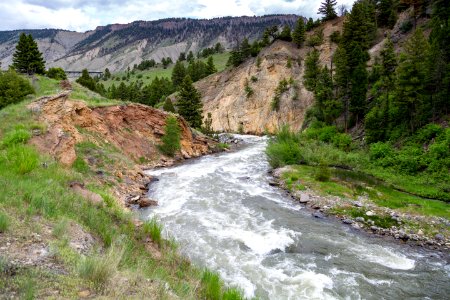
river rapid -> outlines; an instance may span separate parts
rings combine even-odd
[[[160,180],[150,186],[149,197],[158,201],[159,206],[141,210],[142,219],[158,218],[164,226],[166,235],[174,237],[181,246],[181,252],[197,265],[217,271],[228,285],[240,287],[247,297],[257,297],[261,299],[447,299],[450,294],[450,266],[431,253],[362,234],[334,220],[317,219],[278,188],[270,186],[269,164],[264,153],[267,139],[263,137],[239,136],[248,144],[239,151],[206,156],[174,167],[147,172]]]

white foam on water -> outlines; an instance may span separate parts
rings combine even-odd
[[[148,172],[152,175],[159,176],[160,181],[155,182],[151,188],[150,197],[158,201],[160,206],[149,210],[149,216],[155,215],[162,220],[168,234],[174,236],[181,244],[181,251],[194,261],[220,273],[221,277],[232,286],[239,286],[249,298],[256,296],[271,299],[332,299],[336,297],[335,284],[344,284],[347,291],[351,291],[352,299],[361,298],[356,278],[361,278],[370,284],[383,286],[391,284],[389,280],[367,277],[362,274],[338,270],[333,265],[349,255],[354,255],[355,261],[371,267],[375,264],[381,269],[412,270],[415,266],[414,260],[387,247],[367,243],[345,231],[333,231],[334,235],[327,230],[332,226],[322,224],[318,221],[299,223],[308,226],[305,230],[314,233],[314,242],[321,246],[318,256],[313,249],[309,252],[301,253],[301,243],[308,243],[308,239],[303,240],[302,227],[295,224],[292,228],[279,220],[274,220],[274,212],[267,211],[267,207],[292,211],[300,210],[300,206],[293,203],[283,195],[281,191],[268,185],[267,180],[268,163],[263,159],[266,138],[242,136],[243,139],[254,144],[240,151],[202,158],[175,167]],[[299,253],[283,253],[290,245],[295,250],[299,242]],[[340,248],[346,253],[338,253]]]

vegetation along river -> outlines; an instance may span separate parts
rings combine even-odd
[[[269,185],[269,165],[266,160],[264,152],[267,141],[265,137],[241,137],[249,144],[240,151],[208,156],[174,167],[150,171],[160,180],[152,184],[148,197],[159,201],[159,206],[142,211],[143,218],[157,217],[165,227],[166,234],[172,236],[180,243],[182,253],[199,266],[205,266],[219,273],[229,285],[241,287],[247,297],[255,296],[261,299],[445,299],[450,293],[450,266],[429,253],[358,233],[346,226],[331,220],[316,219],[306,210],[286,196],[282,190]]]

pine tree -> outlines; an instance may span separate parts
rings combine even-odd
[[[318,50],[314,49],[307,54],[305,62],[305,63],[304,86],[310,91],[314,92],[316,87],[317,81],[317,79],[320,73],[319,60],[319,55],[320,55]]]
[[[314,20],[310,17],[307,22],[306,25],[306,31],[310,31],[310,30],[314,29],[315,25]]]
[[[109,69],[107,68],[105,68],[104,75],[103,75],[106,80],[110,78],[111,78],[111,74]]]
[[[166,120],[166,124],[164,128],[165,134],[161,139],[162,143],[159,148],[163,153],[169,156],[174,156],[177,151],[181,149],[180,139],[181,137],[181,129],[179,125],[178,126],[178,121],[176,117],[172,115],[169,115]]]
[[[318,11],[318,13],[322,14],[324,17],[323,16],[323,21],[326,21],[334,19],[338,16],[337,15],[335,8],[337,1],[335,0],[324,0],[326,1],[322,2],[320,7]]]
[[[193,128],[201,128],[202,124],[202,107],[201,96],[199,92],[195,88],[190,77],[186,76],[183,81],[180,87],[179,93],[177,98],[178,100],[177,104],[178,112]]]
[[[186,59],[188,62],[192,62],[194,59],[194,55],[192,51],[189,51],[189,52]]]
[[[82,71],[82,75],[76,80],[76,82],[89,89],[93,91],[96,91],[96,83],[94,79],[90,76],[88,71],[87,69],[83,69]],[[122,83],[123,85],[123,82]]]
[[[172,71],[171,79],[174,87],[175,87],[176,90],[179,87],[187,73],[186,69],[183,63],[179,60],[178,60],[175,65]]]
[[[16,49],[15,53],[13,55],[13,62],[12,66],[20,73],[26,73],[30,75],[35,73],[38,74],[45,74],[45,62],[43,58],[42,59],[42,54],[39,50],[37,44],[34,40],[31,34],[27,35],[25,33],[21,33]]]
[[[378,16],[378,25],[381,26],[388,26],[386,27],[391,28],[395,25],[397,18],[397,0],[379,0],[377,4]]]
[[[300,48],[303,44],[305,40],[305,25],[304,21],[302,17],[301,17],[297,20],[296,25],[292,34],[292,39],[295,44]]]
[[[418,28],[404,46],[404,52],[400,57],[400,62],[397,71],[397,88],[396,103],[400,108],[403,113],[403,120],[408,121],[411,133],[415,131],[421,123],[421,119],[427,113],[426,109],[425,97],[425,81],[427,74],[427,62],[429,55],[429,45],[422,31]]]
[[[285,25],[282,30],[279,36],[279,39],[285,41],[292,41],[291,30],[291,28],[287,25]]]
[[[169,112],[175,113],[175,109],[171,100],[169,97],[166,97],[163,107],[164,111]]]
[[[217,72],[217,70],[214,64],[214,61],[212,56],[209,56],[207,61],[206,68],[206,74],[209,75],[213,74],[213,73]]]

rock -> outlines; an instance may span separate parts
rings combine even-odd
[[[322,213],[318,212],[315,212],[311,215],[315,218],[322,219],[325,217]]]
[[[311,201],[310,198],[309,194],[303,193],[301,193],[299,201],[301,203],[307,203]]]
[[[350,219],[344,219],[343,222],[345,224],[350,224],[354,223],[354,221]]]
[[[269,181],[269,185],[272,186],[279,186],[279,183],[275,181]]]
[[[158,202],[157,201],[146,198],[140,198],[137,203],[138,204],[140,208],[152,206],[157,206],[158,204]]]
[[[420,228],[417,234],[420,236],[423,236],[424,234],[423,230],[421,229]]]
[[[366,214],[368,216],[375,216],[376,214],[372,211],[367,211]]]
[[[138,195],[136,196],[131,195],[127,198],[126,202],[129,204],[138,204],[138,202],[141,197],[141,196]]]
[[[377,231],[379,228],[376,226],[372,226],[369,228],[373,231]]]
[[[358,201],[356,201],[352,202],[353,205],[357,207],[363,207],[363,204],[362,203]]]
[[[435,239],[439,241],[443,241],[444,240],[444,236],[441,234],[436,234],[435,237]]]
[[[82,290],[84,291],[80,291],[78,294],[79,297],[82,298],[86,298],[90,296],[90,294],[91,294],[89,290]]]
[[[365,219],[362,217],[357,217],[355,220],[358,222],[365,222]]]

